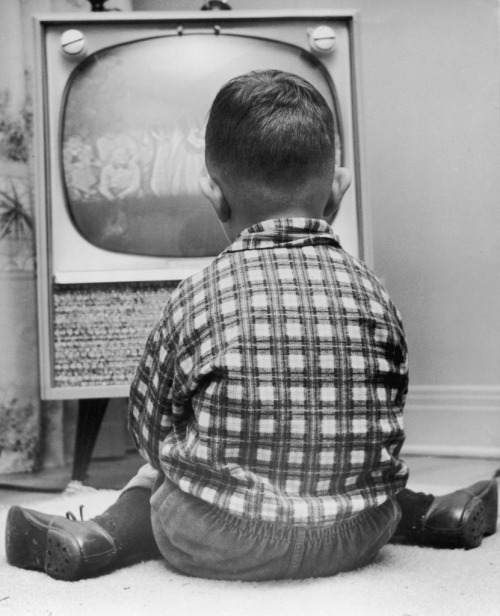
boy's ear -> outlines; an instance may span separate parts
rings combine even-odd
[[[334,179],[331,192],[324,211],[324,218],[330,223],[332,223],[338,213],[342,199],[350,186],[352,181],[352,174],[347,168],[339,167],[334,171]]]
[[[212,205],[221,223],[224,223],[228,221],[231,215],[231,210],[218,184],[209,176],[201,176],[199,181],[202,192]]]

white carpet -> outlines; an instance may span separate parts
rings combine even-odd
[[[481,547],[470,551],[445,550],[389,545],[383,549],[374,563],[363,569],[330,578],[295,581],[257,583],[219,582],[185,577],[172,572],[160,561],[147,562],[94,579],[70,583],[53,580],[44,574],[13,568],[6,563],[3,538],[0,547],[0,615],[31,616],[160,616],[384,616],[500,616],[500,532],[491,537],[485,538]],[[31,507],[50,513],[64,514],[69,509],[78,515],[78,506],[83,503],[86,518],[98,514],[114,501],[118,493],[113,491],[95,491],[84,489]],[[0,529],[3,537],[7,507],[0,507]],[[447,492],[441,488],[436,493]]]

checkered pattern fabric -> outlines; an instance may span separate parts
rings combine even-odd
[[[400,316],[382,286],[366,266],[343,251],[329,226],[324,221],[297,218],[266,221],[248,229],[206,269],[181,283],[151,334],[130,391],[130,429],[143,456],[183,490],[237,516],[287,524],[322,526],[344,519],[366,508],[378,506],[404,486],[409,472],[398,456],[404,439],[402,413],[408,380],[406,344]]]

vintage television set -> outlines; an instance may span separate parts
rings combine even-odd
[[[203,132],[209,106],[220,86],[232,77],[254,69],[275,68],[297,73],[312,82],[331,104],[337,121],[336,161],[350,168],[355,176],[334,226],[345,249],[369,262],[370,252],[366,207],[362,200],[359,137],[359,119],[355,65],[355,15],[351,12],[327,11],[230,11],[100,13],[34,16],[36,40],[37,242],[41,391],[42,399],[106,399],[125,396],[149,331],[177,283],[204,266],[227,245],[214,212],[199,191],[198,178],[204,169]]]

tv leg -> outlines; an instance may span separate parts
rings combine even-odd
[[[78,414],[78,419],[74,451],[74,456],[72,474],[72,480],[81,482],[85,481],[92,454],[100,428],[109,400],[107,397],[102,399],[82,399],[79,401]]]

